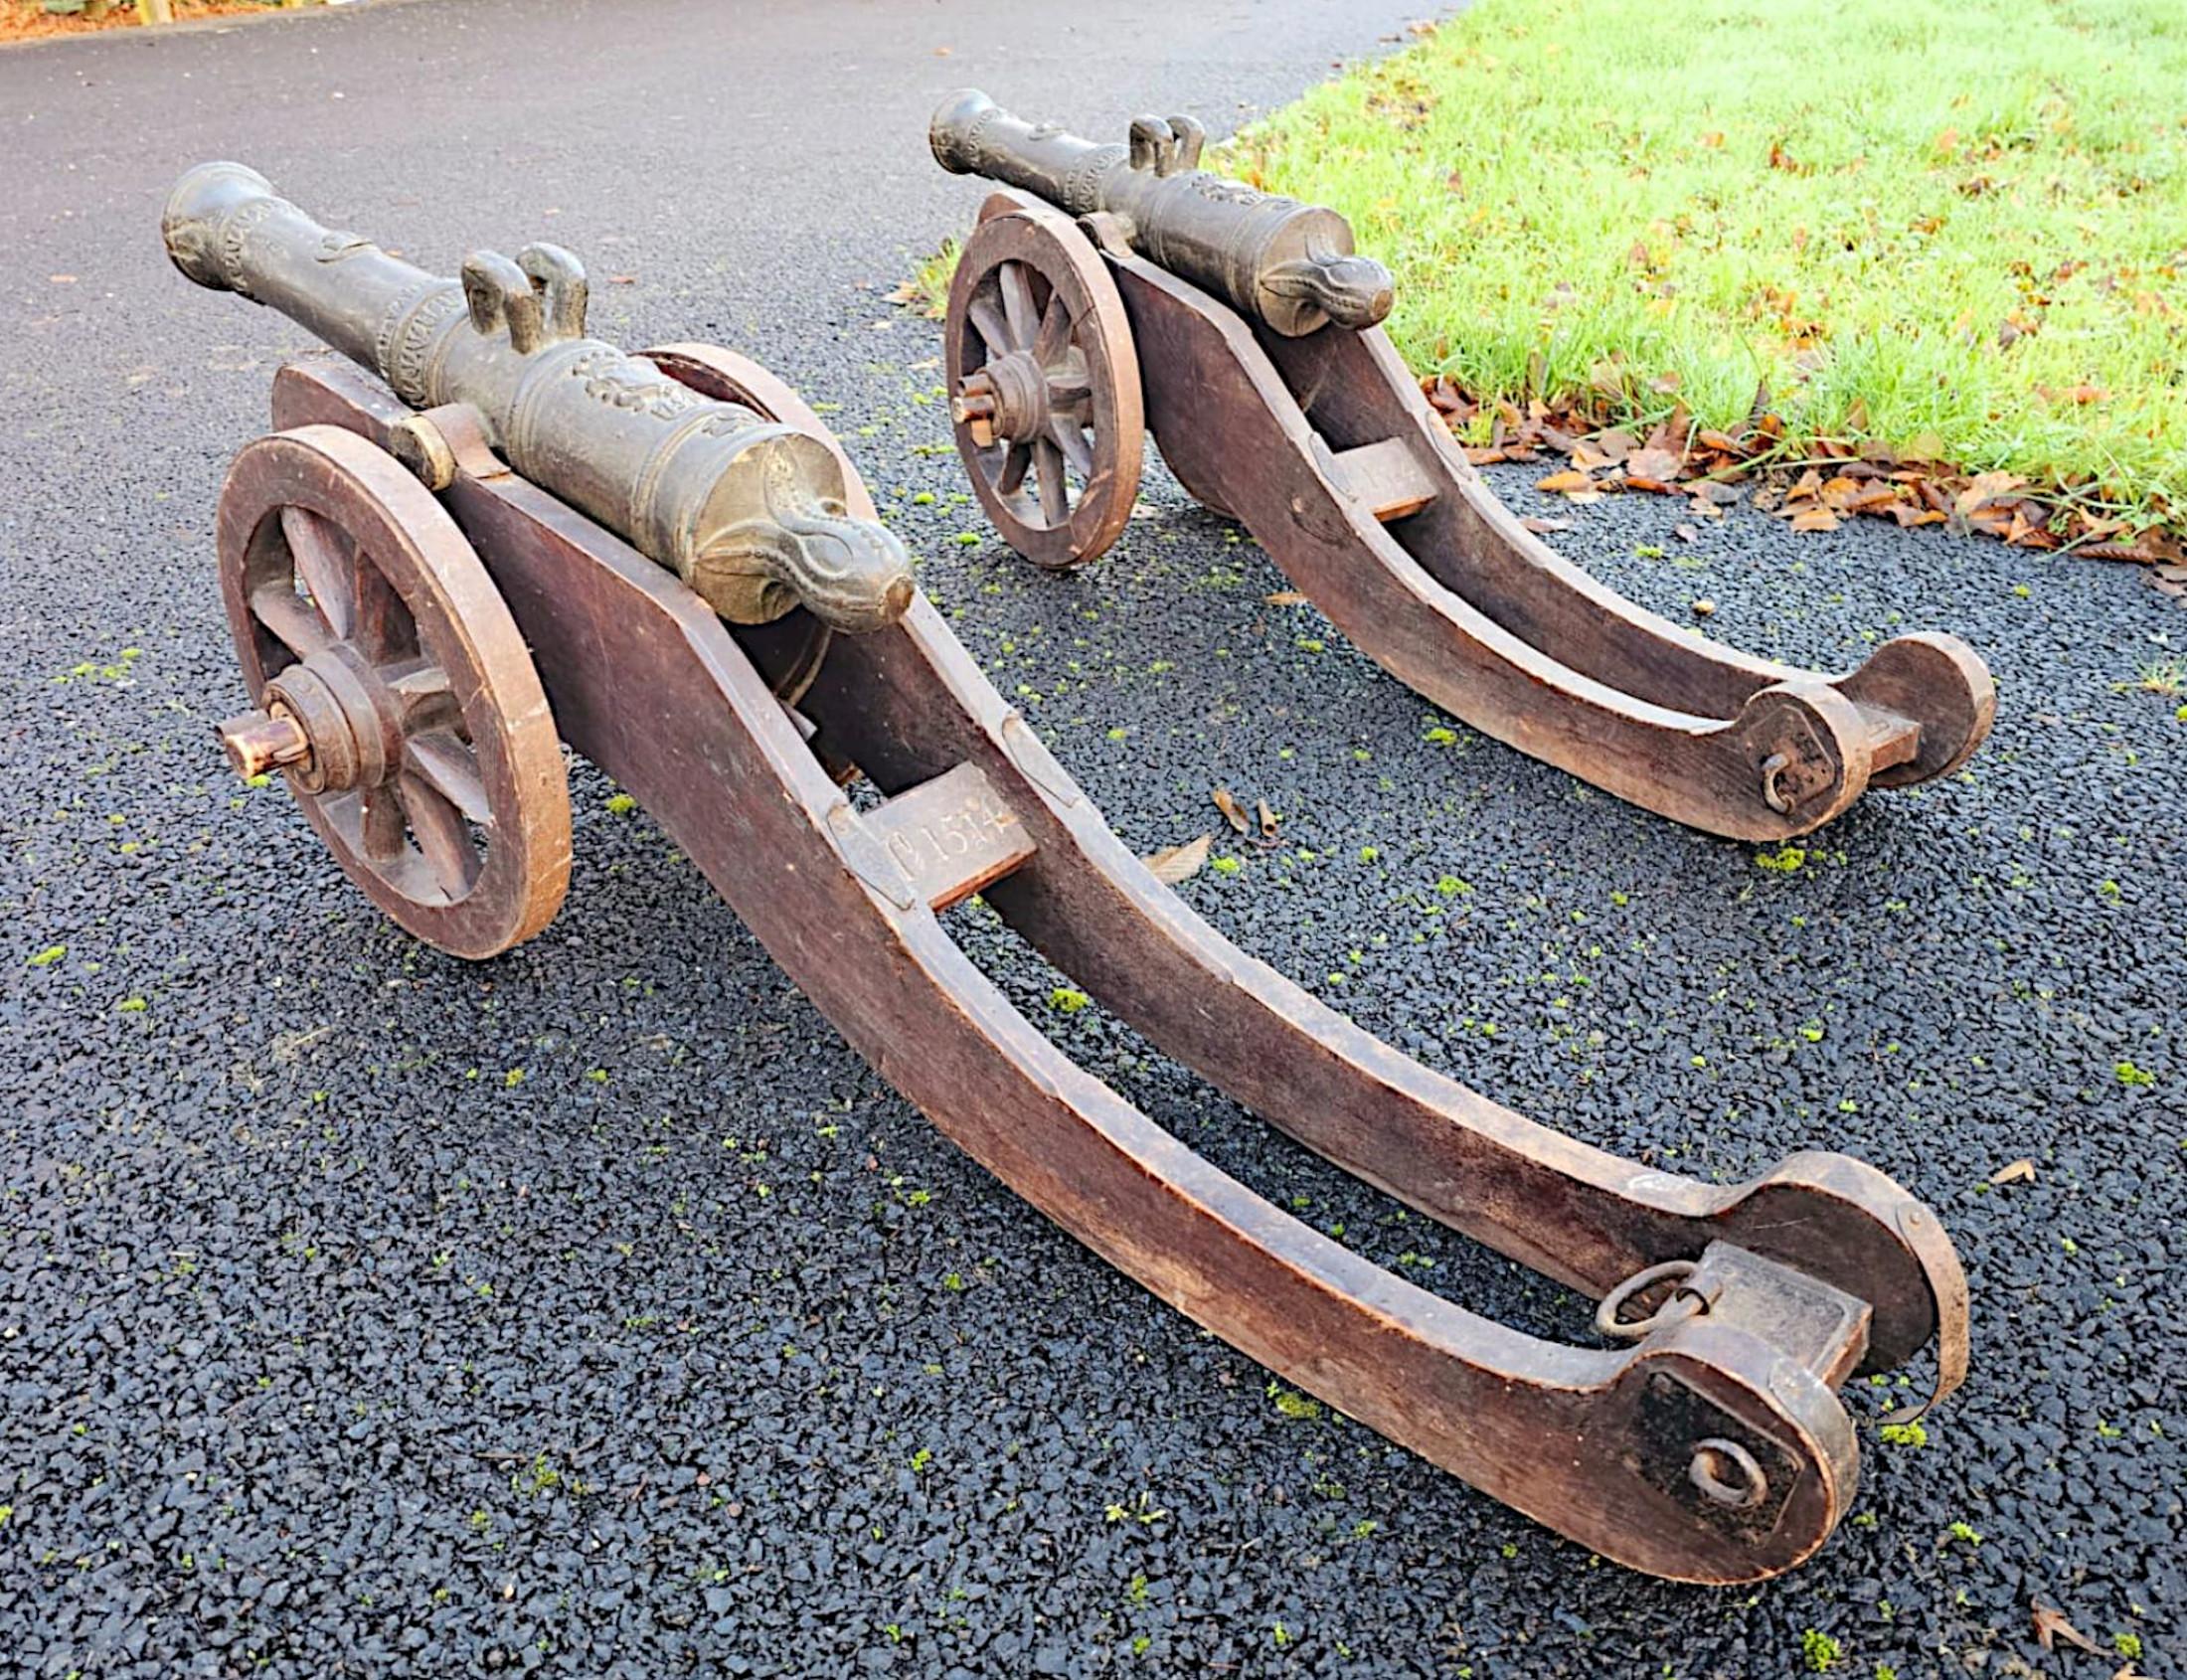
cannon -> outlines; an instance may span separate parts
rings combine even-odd
[[[465,957],[489,956],[544,926],[567,884],[570,832],[564,742],[638,800],[851,1044],[945,1134],[1095,1253],[1285,1379],[1603,1556],[1657,1576],[1725,1585],[1789,1569],[1822,1544],[1854,1498],[1859,1450],[1839,1387],[1936,1350],[1932,1404],[1965,1372],[1968,1296],[1955,1253],[1932,1211],[1881,1173],[1839,1153],[1803,1151],[1744,1185],[1706,1183],[1643,1167],[1551,1130],[1397,1053],[1223,938],[1143,866],[919,593],[852,633],[829,634],[811,603],[760,621],[724,612],[679,571],[511,466],[486,410],[442,383],[402,393],[331,356],[291,360],[273,377],[273,432],[243,447],[220,498],[217,556],[231,627],[257,714],[221,732],[239,771],[280,774],[355,882],[421,939]],[[975,893],[1059,968],[1169,1054],[1339,1166],[1597,1301],[1597,1334],[1562,1343],[1516,1332],[1387,1272],[1211,1166],[1066,1056],[1016,1010],[951,937],[946,913]],[[829,488],[824,515],[875,541],[873,501],[811,408],[765,370],[718,346],[679,343],[636,359],[756,436],[798,440],[782,457]],[[307,249],[275,285],[248,261],[236,271],[262,296],[323,320],[337,283]],[[591,452],[541,454],[537,467],[604,499],[617,432]],[[506,332],[508,290],[498,316],[450,315],[454,334]],[[450,370],[481,354],[459,338],[443,351]],[[855,772],[875,795],[854,805],[845,782]]]
[[[1746,655],[1635,605],[1559,556],[1498,502],[1430,407],[1378,324],[1392,304],[1388,273],[1356,253],[1343,218],[1200,170],[1202,126],[1188,117],[1137,117],[1128,143],[1100,145],[1014,117],[980,92],[947,98],[929,122],[929,147],[942,168],[998,182],[959,257],[946,310],[945,356],[955,442],[982,507],[1008,544],[1039,565],[1066,570],[1097,559],[1119,536],[1137,498],[1148,432],[1187,494],[1242,523],[1288,577],[1370,658],[1457,720],[1649,810],[1718,836],[1772,843],[1817,829],[1874,787],[1909,786],[1954,772],[1982,744],[1995,714],[1995,689],[1982,660],[1955,636],[1922,632],[1892,637],[1852,672],[1832,677]]]

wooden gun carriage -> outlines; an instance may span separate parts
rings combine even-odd
[[[641,802],[860,1054],[961,1147],[1097,1254],[1294,1384],[1609,1559],[1660,1577],[1723,1584],[1771,1576],[1820,1546],[1853,1498],[1859,1451],[1838,1388],[1858,1372],[1896,1368],[1935,1343],[1939,1397],[1964,1373],[1967,1295],[1955,1255],[1933,1214],[1885,1176],[1840,1154],[1802,1152],[1752,1183],[1722,1187],[1647,1169],[1549,1130],[1397,1054],[1218,935],[1142,866],[916,590],[898,589],[892,550],[856,473],[810,409],[759,367],[706,344],[647,351],[643,374],[589,351],[536,361],[583,337],[582,272],[568,255],[470,259],[465,306],[309,222],[246,172],[216,165],[186,176],[168,210],[169,248],[191,277],[262,297],[321,297],[327,263],[389,282],[373,318],[397,326],[345,340],[369,361],[393,343],[393,388],[326,357],[291,362],[274,377],[271,432],[240,451],[219,507],[221,587],[254,710],[221,727],[239,770],[277,768],[353,879],[403,925],[443,949],[485,958],[540,929],[566,891],[571,830],[561,743],[586,756]],[[1598,1300],[1604,1346],[1563,1345],[1513,1331],[1380,1269],[1209,1165],[1062,1054],[1009,1004],[950,937],[942,912],[975,892],[1059,967],[1169,1053],[1315,1150],[1390,1194]],[[664,438],[711,425],[745,449],[792,435],[763,465],[789,481],[737,489],[740,572],[624,519]],[[668,424],[625,481],[606,477],[586,406],[655,409]],[[509,444],[509,417],[575,391],[559,443]],[[855,809],[840,780],[854,764],[885,797]],[[562,331],[510,342],[535,308]],[[799,562],[770,519],[825,550]],[[463,365],[478,368],[473,397],[448,400]]]
[[[947,306],[946,359],[957,444],[983,508],[1014,549],[1052,569],[1088,564],[1115,542],[1135,503],[1148,431],[1182,487],[1204,505],[1241,521],[1286,575],[1365,654],[1454,718],[1643,807],[1707,832],[1758,842],[1809,832],[1843,811],[1869,786],[1910,786],[1956,770],[1988,734],[1995,692],[1983,662],[1956,637],[1921,632],[1882,643],[1855,672],[1833,678],[1742,654],[1630,603],[1549,549],[1489,492],[1381,330],[1395,291],[1382,266],[1353,253],[1351,230],[1334,212],[1256,191],[1198,168],[1203,132],[1192,118],[1136,118],[1128,144],[1099,145],[1014,116],[974,90],[938,108],[928,138],[942,167],[999,181],[959,258]]]

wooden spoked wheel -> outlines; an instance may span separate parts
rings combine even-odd
[[[468,959],[495,955],[539,931],[552,919],[568,890],[572,824],[563,756],[544,692],[516,624],[467,539],[429,491],[383,449],[339,426],[309,425],[257,439],[236,457],[218,508],[223,596],[244,674],[259,710],[221,725],[221,740],[240,774],[281,769],[304,812],[349,876],[399,924],[425,942]]]
[[[955,440],[982,506],[1012,547],[1043,567],[1066,568],[1088,563],[1109,548],[1129,518],[1139,485],[1145,433],[1137,361],[1120,295],[1100,253],[1069,218],[1047,206],[1021,206],[983,221],[965,245],[952,282],[946,319],[946,353]]]

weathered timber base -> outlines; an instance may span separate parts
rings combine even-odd
[[[1722,1584],[1757,1580],[1795,1565],[1826,1538],[1853,1496],[1858,1451],[1836,1389],[1857,1371],[1899,1365],[1935,1340],[1940,1394],[1964,1371],[1966,1294],[1955,1257],[1932,1214],[1881,1174],[1839,1155],[1801,1154],[1753,1184],[1722,1188],[1647,1170],[1550,1131],[1398,1055],[1226,942],[1147,873],[922,598],[892,627],[815,644],[792,622],[733,630],[672,575],[513,473],[453,412],[436,421],[453,461],[439,500],[482,562],[535,661],[560,735],[640,800],[856,1049],[958,1145],[1107,1260],[1283,1377],[1605,1557],[1666,1578]],[[1039,948],[1161,1046],[1341,1166],[1604,1302],[1598,1322],[1623,1350],[1576,1349],[1513,1332],[1385,1273],[1212,1168],[1061,1054],[964,958],[935,913],[975,889]],[[328,359],[284,367],[273,389],[276,427],[339,426],[386,445],[410,412],[366,378]],[[748,403],[825,439],[820,423],[740,357],[677,345],[658,364],[706,394]],[[837,776],[854,762],[890,797],[876,813],[853,810]]]
[[[1380,326],[1278,333],[1147,259],[1097,215],[1078,224],[1043,200],[1007,187],[987,199],[951,295],[947,342],[958,445],[984,507],[1011,542],[1047,566],[1084,565],[1114,540],[1135,494],[1140,438],[1123,434],[1139,413],[1180,483],[1199,501],[1242,522],[1297,587],[1375,662],[1465,724],[1638,805],[1698,829],[1745,841],[1771,842],[1810,832],[1843,811],[1869,787],[1910,786],[1956,770],[1988,735],[1995,689],[1980,658],[1949,634],[1907,634],[1880,645],[1856,671],[1835,678],[1748,656],[1632,604],[1556,554],[1495,499],[1428,404]],[[965,407],[966,384],[1047,356],[1046,372],[1015,381],[1051,405],[1033,415],[1029,396],[998,411],[1039,467],[1085,455],[1086,482],[1058,477],[1054,495],[1011,449],[980,432],[995,405]],[[1089,368],[1121,389],[1102,406],[1085,401]]]

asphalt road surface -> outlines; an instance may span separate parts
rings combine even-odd
[[[978,202],[925,156],[925,115],[956,84],[1109,133],[1135,108],[1195,109],[1223,129],[1386,43],[1408,14],[1384,4],[585,5],[453,0],[0,53],[0,1667],[29,1675],[891,1674],[2012,1675],[2182,1674],[2187,1068],[2178,1037],[2187,728],[2160,687],[2187,618],[2134,572],[1876,526],[1799,539],[1745,509],[1685,544],[1658,503],[1604,501],[1556,540],[1616,585],[1763,653],[1840,667],[1896,628],[1954,628],[1992,661],[2004,697],[1995,738],[1964,775],[1915,794],[1873,794],[1787,866],[1647,817],[1442,720],[1298,606],[1262,554],[1152,473],[1145,518],[1088,575],[1039,576],[1000,549],[965,496],[936,396],[939,330],[881,297]],[[276,787],[235,785],[207,734],[243,697],[214,592],[212,506],[295,329],[172,274],[155,238],[161,193],[186,164],[225,154],[256,165],[307,208],[449,269],[464,251],[550,236],[592,262],[597,328],[631,343],[708,336],[755,354],[826,403],[961,634],[1137,849],[1207,830],[1217,783],[1280,811],[1284,843],[1181,889],[1220,928],[1421,1059],[1587,1140],[1703,1176],[1747,1177],[1811,1143],[1867,1157],[1940,1210],[1970,1266],[1974,1375],[1917,1445],[1877,1437],[1884,1391],[1860,1388],[1864,1475],[1856,1513],[1806,1568],[1757,1591],[1675,1589],[1609,1567],[1346,1421],[1277,1406],[1265,1373],[1095,1260],[960,1156],[853,1056],[649,821],[581,765],[571,902],[541,938],[481,968],[421,948],[369,911]],[[1322,1166],[1098,1012],[1050,1006],[1059,979],[976,909],[954,916],[964,942],[1064,1047],[1224,1168],[1431,1287],[1526,1329],[1585,1341],[1582,1303]],[[2057,1606],[2103,1654],[2036,1645],[2032,1600]]]

